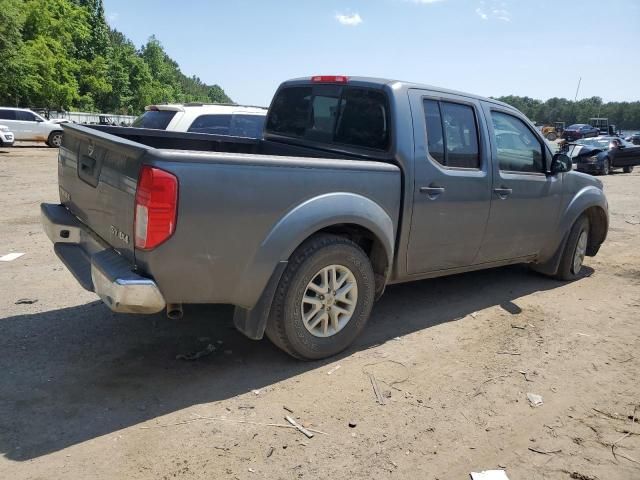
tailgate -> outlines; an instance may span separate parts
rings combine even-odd
[[[137,181],[142,159],[149,147],[86,127],[74,125],[65,125],[63,144],[59,151],[58,176],[61,203],[108,244],[133,261],[134,257],[134,205]]]

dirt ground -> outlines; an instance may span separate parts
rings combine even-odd
[[[466,479],[473,470],[505,469],[510,479],[640,480],[640,306],[640,174],[615,174],[603,179],[612,214],[608,240],[597,257],[587,259],[586,276],[572,283],[559,283],[517,266],[391,287],[376,307],[363,337],[343,355],[325,362],[301,363],[286,356],[266,341],[252,342],[233,330],[229,306],[189,307],[182,321],[171,321],[163,316],[116,315],[81,288],[57,258],[39,223],[39,202],[57,202],[56,149],[23,146],[0,150],[0,256],[15,251],[26,255],[0,266],[0,479],[299,479]],[[310,439],[286,425],[285,414],[320,432]],[[206,349],[209,344],[217,350],[191,363],[175,356]],[[544,405],[530,407],[526,393],[542,395]],[[369,375],[376,380],[385,404],[377,404]]]

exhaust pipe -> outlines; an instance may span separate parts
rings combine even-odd
[[[178,320],[182,319],[183,315],[183,311],[182,304],[178,303],[171,303],[167,304],[167,317],[172,320]]]

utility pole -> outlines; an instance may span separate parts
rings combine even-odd
[[[579,90],[581,83],[581,78],[580,76],[579,81],[577,87],[576,93],[575,95],[574,102],[577,101],[577,97],[578,97]]]

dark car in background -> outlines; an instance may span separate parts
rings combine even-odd
[[[634,145],[640,145],[640,133],[636,133],[624,139],[627,141],[633,144]]]
[[[612,136],[602,136],[594,138],[582,139],[568,146],[568,153],[574,164],[575,170],[586,173],[607,175],[615,169],[622,168],[625,173],[631,173],[635,165],[640,165],[640,147],[632,144],[618,137]]]
[[[584,124],[573,124],[565,129],[561,137],[569,141],[573,141],[585,138],[593,137],[597,137],[600,133],[599,129],[590,125]]]

